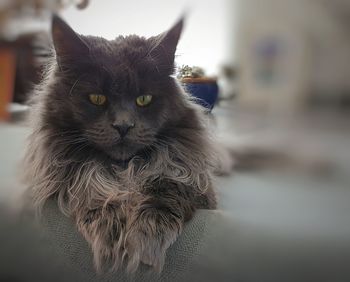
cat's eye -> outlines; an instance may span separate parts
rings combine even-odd
[[[105,104],[107,100],[106,96],[101,94],[90,94],[89,97],[90,102],[94,104],[95,105],[101,106]]]
[[[144,95],[137,97],[136,102],[136,103],[138,106],[142,107],[146,106],[150,104],[152,100],[152,95]]]

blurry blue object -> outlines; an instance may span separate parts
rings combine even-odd
[[[202,82],[182,82],[182,84],[190,95],[196,98],[197,98],[197,103],[211,111],[213,108],[215,104],[218,97],[218,86],[216,82],[211,80],[212,81]]]

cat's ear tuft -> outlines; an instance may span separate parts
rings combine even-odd
[[[155,37],[149,38],[152,42],[152,49],[150,54],[153,58],[157,60],[161,67],[167,67],[173,69],[175,56],[175,52],[183,29],[185,19],[182,16],[171,29]]]
[[[170,57],[168,58],[173,61],[178,42],[180,38],[184,24],[184,18],[182,17],[171,29],[164,33],[161,39],[161,43],[167,52]]]
[[[81,38],[70,26],[57,15],[53,15],[52,22],[52,29],[51,27],[53,43],[56,53],[56,58],[59,65],[81,58],[89,54],[89,48],[87,44]]]

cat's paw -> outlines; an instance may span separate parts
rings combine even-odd
[[[129,225],[126,237],[125,251],[128,258],[128,271],[133,272],[138,268],[140,262],[153,267],[157,272],[161,272],[165,261],[166,251],[175,240],[181,231],[182,225],[181,220],[173,215],[156,209],[148,209],[139,214]]]
[[[96,268],[100,273],[106,265],[110,265],[114,269],[118,268],[121,264],[122,260],[123,246],[123,238],[125,226],[125,219],[118,206],[108,205],[108,206],[88,211],[78,222],[78,228],[91,246],[93,252],[94,262]]]

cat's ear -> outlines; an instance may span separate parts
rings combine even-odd
[[[184,17],[181,17],[174,26],[167,31],[155,37],[148,39],[151,41],[152,47],[150,54],[152,58],[154,58],[159,66],[165,68],[173,70],[174,65],[175,53],[179,39],[181,35],[184,24]]]
[[[57,62],[60,67],[66,63],[69,63],[79,59],[79,58],[83,58],[89,55],[89,47],[71,27],[57,15],[53,15],[52,22],[52,36],[54,47],[56,52],[56,56]]]

